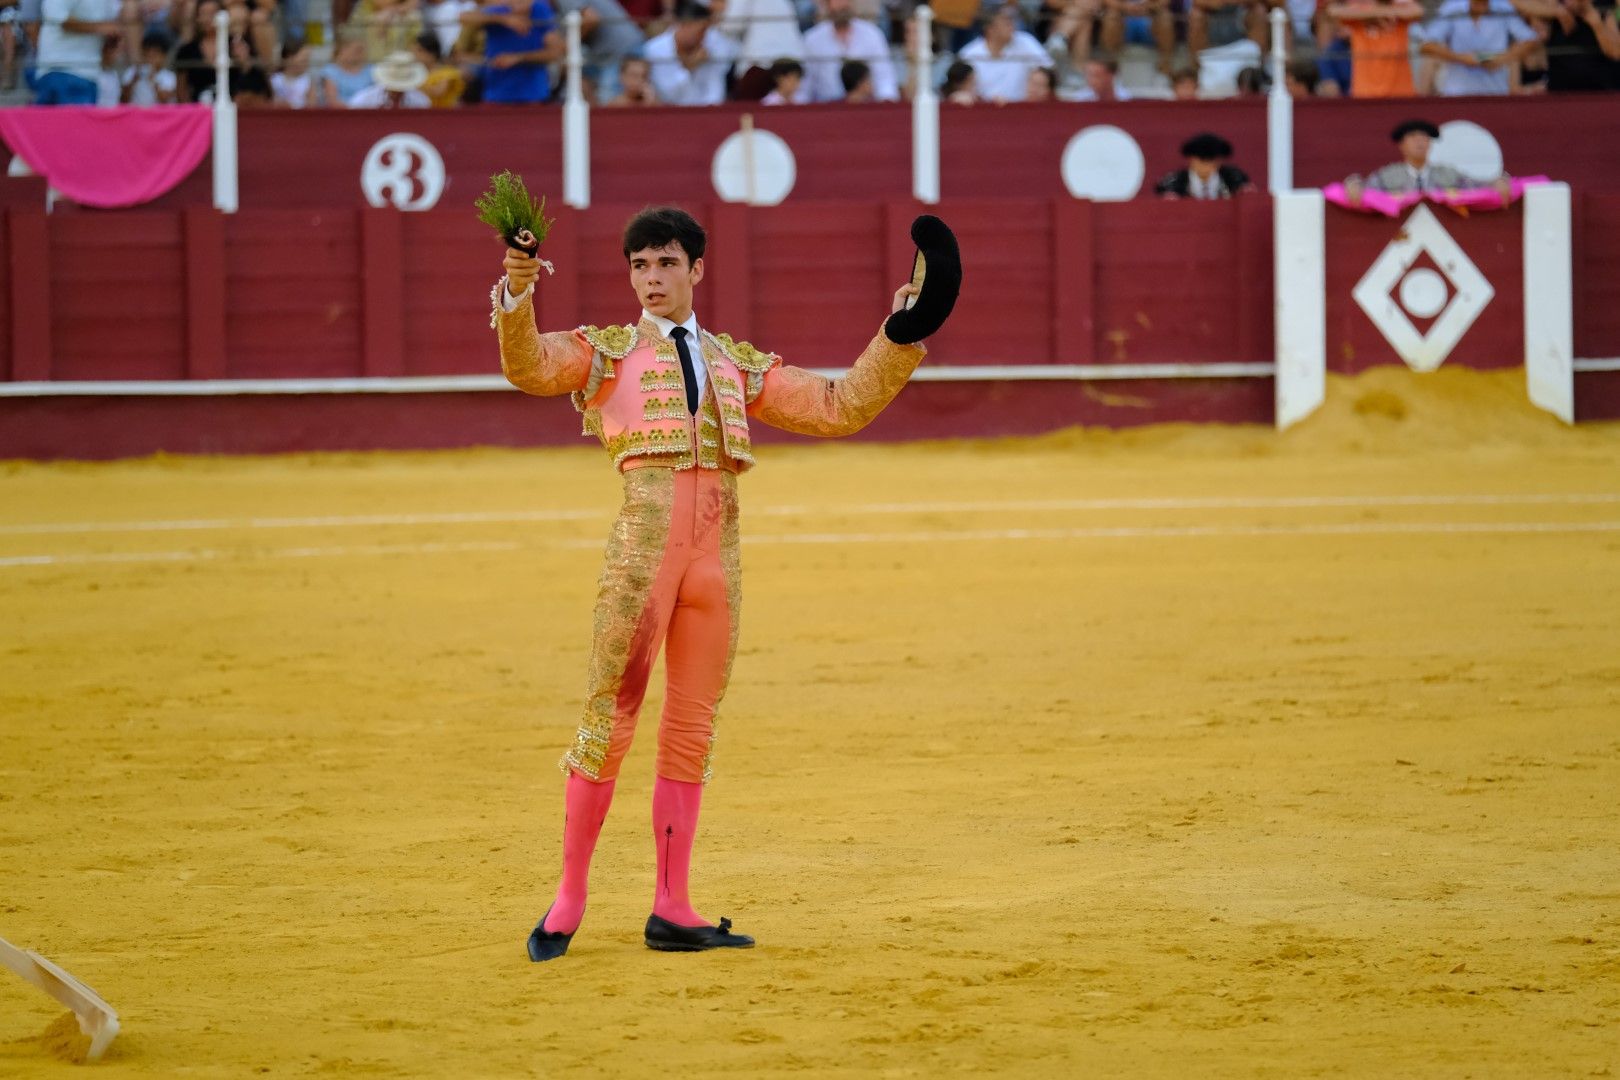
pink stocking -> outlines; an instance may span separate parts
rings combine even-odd
[[[612,799],[616,781],[593,782],[576,772],[571,771],[567,781],[565,799],[564,865],[555,900],[544,922],[546,932],[574,933],[582,918],[587,898],[589,865]]]
[[[703,788],[702,784],[671,780],[658,775],[655,779],[653,795],[653,823],[657,862],[657,881],[653,914],[676,925],[692,927],[711,925],[691,907],[689,895],[691,857]]]

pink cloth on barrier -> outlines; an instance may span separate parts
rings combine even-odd
[[[1352,204],[1342,183],[1331,184],[1323,188],[1324,199],[1337,205],[1364,213],[1379,213],[1392,218],[1398,217],[1408,208],[1425,199],[1461,211],[1501,209],[1520,198],[1526,188],[1550,182],[1546,175],[1511,179],[1511,199],[1505,204],[1499,193],[1492,187],[1443,191],[1413,192],[1397,195],[1375,190],[1364,190],[1359,206]]]
[[[125,207],[147,202],[168,192],[190,174],[208,153],[211,141],[211,109],[205,105],[173,105],[148,108],[75,106],[0,108],[0,137],[59,193],[81,205],[103,208]]]

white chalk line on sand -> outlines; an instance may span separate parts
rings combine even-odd
[[[1056,541],[1156,538],[1347,536],[1472,534],[1481,535],[1620,533],[1620,521],[1590,522],[1461,522],[1403,523],[1369,522],[1333,524],[1154,526],[1093,527],[1042,529],[931,530],[878,532],[764,534],[743,537],[744,545],[936,544],[953,542],[1018,541]],[[525,544],[516,542],[395,544],[229,550],[209,548],[184,551],[24,555],[0,557],[0,568],[101,564],[174,563],[228,559],[337,557],[512,552],[528,548],[601,549],[601,539],[569,539]]]
[[[749,508],[748,516],[865,515],[1102,511],[1117,510],[1182,510],[1415,507],[1620,504],[1620,493],[1529,493],[1517,494],[1339,495],[1256,497],[1114,498],[940,502],[886,502],[825,505],[782,505]],[[508,524],[608,520],[610,509],[569,509],[318,516],[175,519],[90,522],[52,522],[0,524],[0,535],[84,534],[130,532],[206,531],[476,524]]]

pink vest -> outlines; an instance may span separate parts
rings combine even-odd
[[[687,411],[682,373],[675,345],[645,318],[637,326],[583,327],[580,331],[596,352],[587,387],[573,394],[574,403],[584,416],[584,433],[597,435],[620,470],[649,466],[719,469],[739,473],[754,465],[745,408],[760,394],[764,373],[780,359],[725,336],[701,331],[701,360],[708,374],[706,391],[695,416]]]

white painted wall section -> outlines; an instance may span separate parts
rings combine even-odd
[[[1533,404],[1571,425],[1574,421],[1574,381],[1572,291],[1572,205],[1569,184],[1554,183],[1527,188],[1524,197],[1523,231],[1525,364],[1528,396]]]
[[[1282,191],[1274,196],[1275,392],[1275,423],[1278,430],[1285,430],[1317,410],[1325,399],[1326,349],[1325,306],[1325,202],[1319,190]]]

